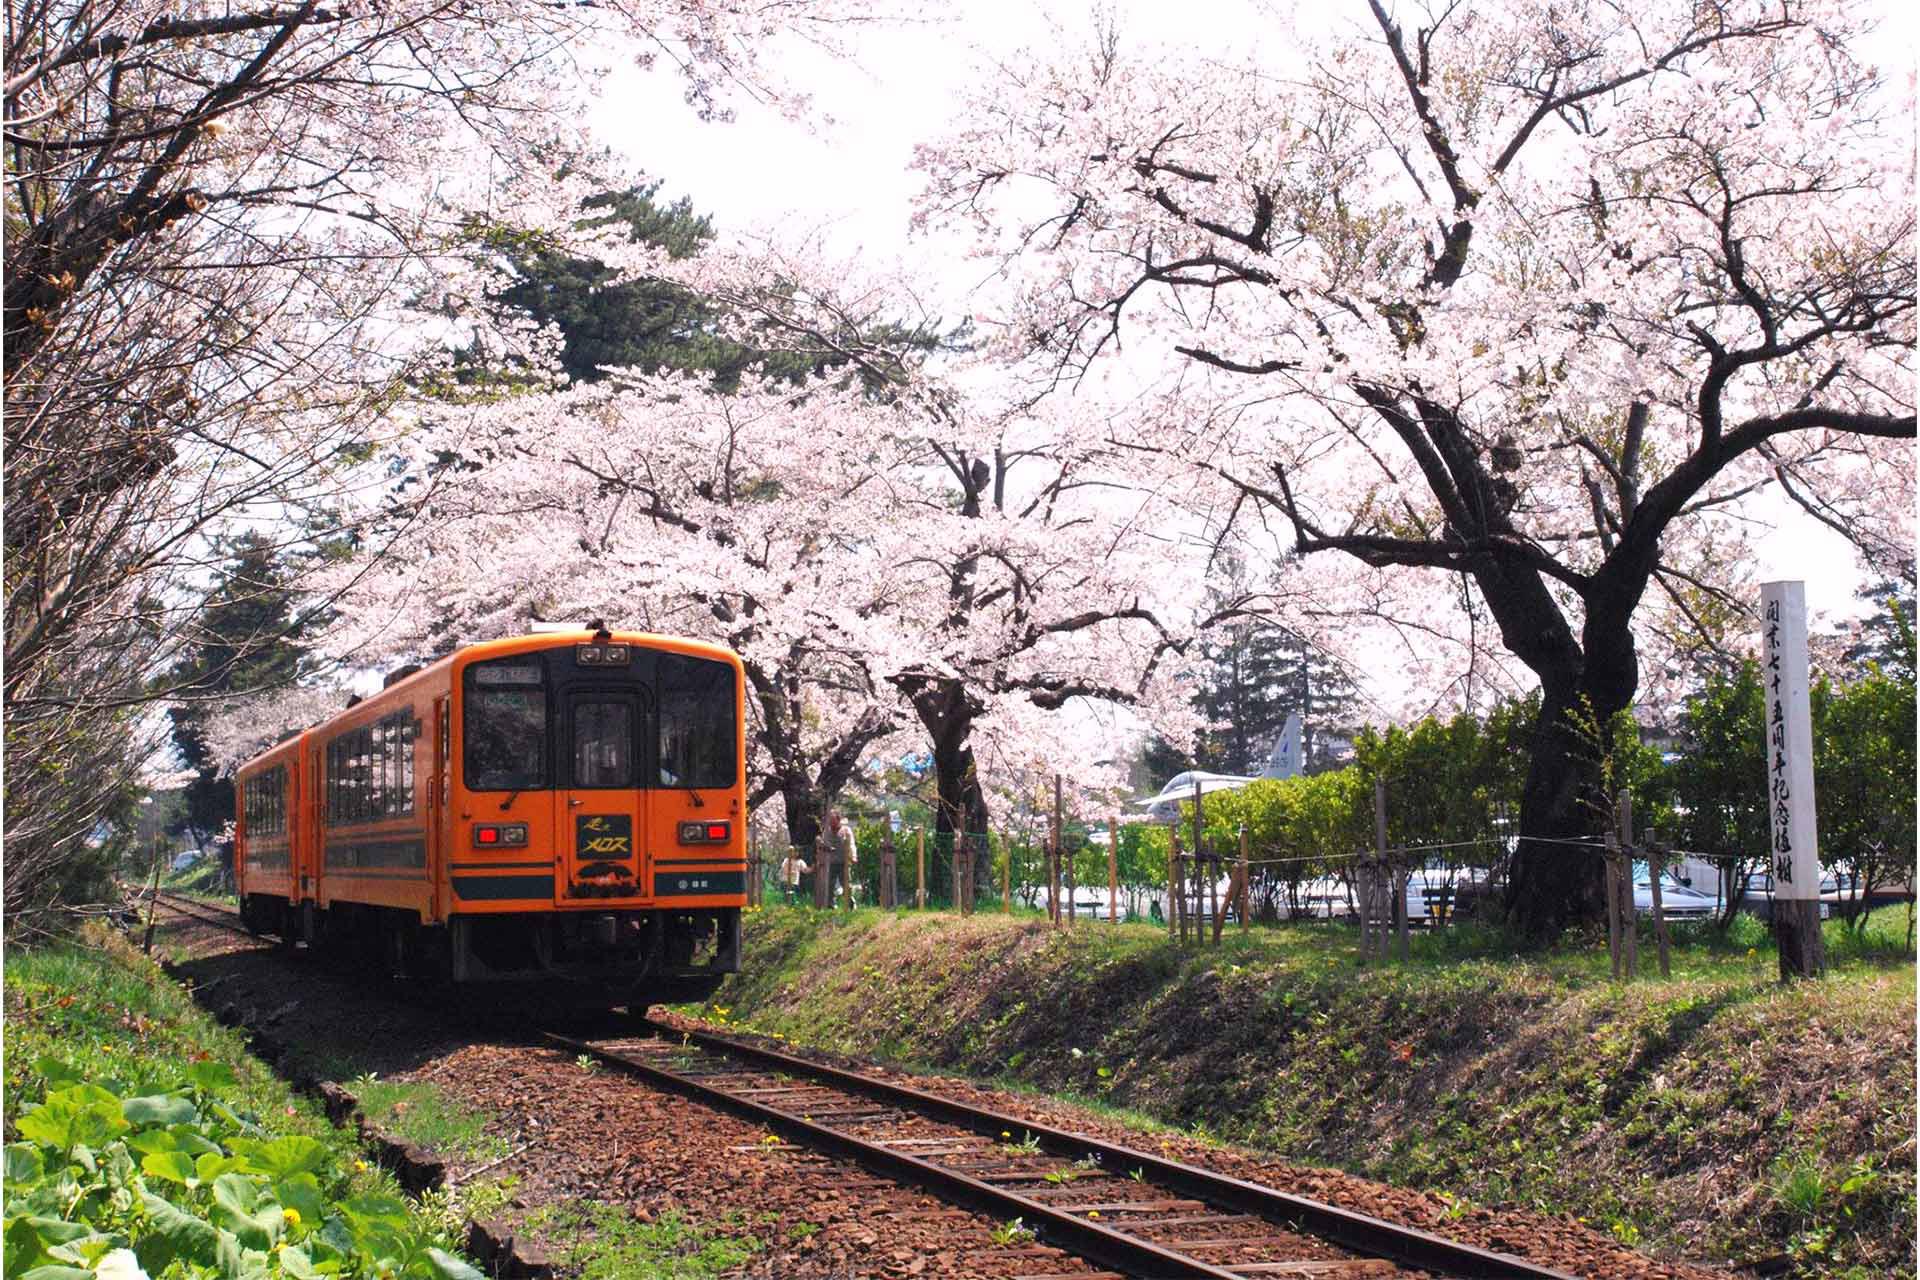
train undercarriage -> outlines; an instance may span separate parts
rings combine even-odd
[[[740,909],[566,911],[453,915],[446,924],[426,925],[411,911],[339,901],[326,908],[267,895],[247,895],[241,902],[241,919],[253,933],[277,937],[285,948],[300,948],[393,977],[427,978],[500,998],[515,992],[581,1009],[698,1001],[706,998],[740,965]]]

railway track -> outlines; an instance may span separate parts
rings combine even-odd
[[[649,1035],[612,1041],[585,1041],[550,1031],[546,1040],[687,1096],[741,1115],[800,1145],[844,1158],[998,1219],[1018,1221],[1046,1244],[1084,1258],[1102,1271],[1075,1273],[1073,1280],[1109,1277],[1302,1277],[1347,1278],[1419,1275],[1527,1280],[1571,1280],[1564,1272],[1165,1158],[717,1035],[683,1031],[648,1020]],[[1067,1280],[1056,1268],[1025,1280]]]
[[[855,1162],[869,1170],[1034,1233],[1034,1244],[1013,1237],[999,1247],[995,1267],[1034,1280],[1169,1277],[1314,1277],[1331,1280],[1423,1275],[1452,1277],[1572,1280],[1565,1272],[1141,1151],[712,1033],[681,1030],[647,1018],[643,1036],[589,1040],[546,1031],[546,1042],[594,1058],[667,1090],[749,1119],[803,1149]],[[172,912],[245,934],[236,912],[163,890],[159,902]],[[1062,1273],[1059,1251],[1073,1254],[1096,1269]]]
[[[161,890],[156,895],[159,903],[176,912],[234,932],[249,936],[256,936],[242,924],[237,912],[166,890]]]

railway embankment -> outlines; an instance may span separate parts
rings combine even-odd
[[[459,1256],[469,1235],[443,1199],[410,1198],[362,1133],[334,1122],[321,1103],[297,1091],[251,1052],[248,1032],[220,1025],[135,945],[95,926],[74,942],[9,951],[5,985],[6,1272],[10,1275],[386,1275],[417,1280],[478,1280],[480,1273]]]
[[[1283,1157],[1458,1198],[1461,1208],[1515,1206],[1571,1217],[1658,1255],[1743,1265],[1756,1275],[1913,1276],[1915,1268],[1915,973],[1901,918],[1887,935],[1829,936],[1832,974],[1821,982],[1780,987],[1765,933],[1742,923],[1730,934],[1680,939],[1671,980],[1610,981],[1604,945],[1578,944],[1524,960],[1494,954],[1466,932],[1418,938],[1411,961],[1361,970],[1351,936],[1332,928],[1230,931],[1220,947],[1177,948],[1151,926],[1086,925],[1056,933],[1035,917],[815,913],[774,908],[751,917],[747,969],[716,996],[706,1016],[824,1050],[880,1058],[1073,1098]]]

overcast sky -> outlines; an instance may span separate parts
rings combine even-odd
[[[724,231],[761,228],[824,229],[833,248],[914,262],[930,294],[949,306],[950,321],[968,312],[969,267],[945,244],[909,240],[910,205],[920,179],[910,168],[914,145],[942,134],[970,77],[996,56],[1086,33],[1094,7],[1085,0],[1041,4],[962,0],[950,6],[925,6],[941,18],[869,30],[861,36],[854,66],[801,47],[781,55],[780,64],[790,79],[811,89],[817,112],[832,123],[808,126],[743,101],[733,123],[700,124],[682,100],[680,84],[670,71],[618,73],[593,115],[594,131],[636,166],[663,181],[665,195],[687,196]],[[1250,0],[1108,0],[1126,43],[1135,47],[1163,44],[1200,55],[1255,52],[1282,62],[1297,35],[1286,6]],[[1853,556],[1836,536],[1807,520],[1788,519],[1783,530],[1760,543],[1762,579],[1795,578],[1807,580],[1809,605],[1818,613],[1855,613]],[[1877,0],[1871,7],[1886,15],[1884,48],[1906,76],[1913,76],[1915,22],[1900,0]],[[1339,8],[1302,4],[1300,10],[1316,14],[1316,35],[1370,20],[1363,0]]]

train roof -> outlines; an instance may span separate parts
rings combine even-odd
[[[576,645],[599,633],[585,625],[575,629],[552,629],[492,640],[464,642],[450,653],[407,673],[374,693],[350,702],[325,720],[291,734],[253,756],[235,770],[235,776],[269,764],[298,747],[309,732],[362,709],[388,700],[390,696],[411,692],[410,686],[461,670],[473,662]],[[724,646],[696,639],[630,630],[607,630],[613,642],[704,657],[738,668],[742,665],[737,653]]]

